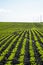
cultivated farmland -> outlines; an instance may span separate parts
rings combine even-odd
[[[5,23],[1,22],[3,23],[0,22],[0,65],[43,65],[43,23],[15,23],[11,22],[13,23],[9,23],[5,22],[7,23],[3,22]]]

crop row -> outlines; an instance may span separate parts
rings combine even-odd
[[[19,34],[15,33],[9,35],[5,35],[3,39],[3,37],[1,38],[0,39],[0,65],[43,65],[43,34],[37,30],[31,30],[27,31],[21,31],[17,33]],[[1,39],[2,39],[2,40],[1,41]]]

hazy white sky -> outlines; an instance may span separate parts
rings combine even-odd
[[[23,21],[27,22],[30,21],[28,22],[32,21],[31,22],[35,21],[37,21],[35,22],[40,21],[40,18],[43,22],[43,0],[0,0],[0,21],[12,21],[17,22],[15,21],[19,22],[23,22]]]

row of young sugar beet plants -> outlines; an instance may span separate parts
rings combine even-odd
[[[43,34],[37,30],[32,30],[32,29],[28,31],[19,31],[18,35],[17,33],[15,34],[16,33],[9,34],[4,35],[3,33],[1,37],[0,35],[0,65],[43,65]]]

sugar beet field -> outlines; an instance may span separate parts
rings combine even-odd
[[[43,65],[43,23],[4,23],[6,22],[2,23],[0,21],[0,65]]]

